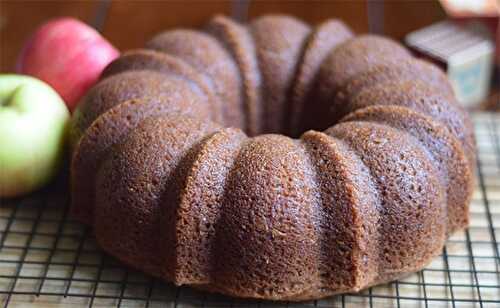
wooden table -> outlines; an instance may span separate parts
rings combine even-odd
[[[264,14],[274,13],[291,14],[307,22],[315,24],[327,18],[341,18],[357,32],[380,32],[400,40],[406,33],[445,18],[445,13],[436,0],[389,1],[385,3],[365,0],[339,1],[326,0],[313,2],[306,0],[285,1],[281,0],[254,1],[246,0],[216,1],[204,0],[154,0],[133,1],[129,0],[112,1],[104,0],[72,0],[66,1],[42,0],[38,1],[20,0],[0,0],[0,72],[13,71],[16,58],[29,34],[42,22],[58,16],[74,16],[92,25],[119,48],[123,50],[143,46],[146,39],[164,29],[175,27],[197,27],[203,24],[214,14],[223,14],[234,17],[242,21]],[[369,12],[372,17],[368,18]]]

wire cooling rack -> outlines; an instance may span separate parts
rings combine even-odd
[[[479,151],[476,187],[471,207],[471,221],[470,228],[451,237],[442,253],[425,269],[404,279],[382,286],[371,288],[360,293],[333,297],[328,299],[303,303],[273,303],[262,301],[244,301],[196,291],[187,287],[175,287],[126,268],[111,257],[104,254],[97,246],[90,231],[68,217],[68,190],[56,187],[22,199],[10,200],[0,200],[0,301],[4,306],[73,307],[289,307],[413,307],[500,307],[500,116],[492,113],[474,114],[474,119]]]

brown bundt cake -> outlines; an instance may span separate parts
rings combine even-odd
[[[142,49],[126,52],[106,68],[99,82],[87,93],[74,116],[72,128],[73,154],[71,171],[72,211],[76,218],[93,227],[98,242],[107,252],[133,267],[173,283],[234,296],[278,300],[306,300],[347,292],[354,292],[373,285],[393,280],[420,269],[441,251],[448,235],[467,226],[475,160],[475,143],[469,118],[457,103],[445,74],[434,65],[414,58],[403,46],[386,38],[372,35],[355,36],[340,20],[329,20],[313,28],[290,16],[264,16],[245,25],[218,15],[202,31],[172,30],[157,35]]]

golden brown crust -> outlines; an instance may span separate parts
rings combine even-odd
[[[465,153],[469,161],[471,170],[475,170],[475,141],[473,133],[472,125],[466,111],[459,104],[454,97],[444,96],[433,88],[424,83],[415,80],[403,81],[396,80],[381,84],[368,88],[364,88],[353,97],[345,107],[344,112],[340,112],[341,115],[369,106],[376,105],[390,105],[403,106],[424,114],[441,123],[461,142]]]
[[[185,78],[188,83],[194,83],[193,89],[199,89],[207,98],[208,102],[212,107],[210,108],[211,112],[210,119],[221,124],[224,120],[221,113],[221,101],[215,95],[210,86],[199,72],[181,59],[164,53],[146,49],[136,49],[122,53],[120,57],[115,60],[108,65],[100,76],[101,79],[127,71],[136,70],[150,70],[159,72],[168,75],[173,75]]]
[[[440,179],[446,188],[447,198],[447,214],[448,218],[447,233],[450,234],[467,226],[468,224],[468,212],[474,185],[472,171],[460,142],[455,136],[448,131],[444,125],[423,114],[404,107],[390,105],[384,106],[370,106],[356,111],[345,117],[342,121],[368,121],[386,125],[408,133],[415,137],[428,152],[441,173]]]
[[[177,167],[184,159],[189,158],[189,152],[205,138],[219,129],[215,123],[198,121],[192,118],[175,115],[156,118],[151,117],[141,123],[122,143],[115,146],[115,150],[108,156],[97,174],[94,228],[97,241],[110,253],[129,263],[134,264],[143,271],[160,273],[165,278],[172,279],[175,265],[173,262],[174,232],[175,211],[177,206],[176,197],[165,188],[174,189],[185,176]]]
[[[475,145],[470,120],[464,110],[456,103],[445,75],[433,65],[413,58],[398,43],[376,36],[363,36],[338,44],[350,37],[350,31],[337,21],[327,21],[311,33],[308,26],[290,17],[268,16],[256,20],[248,27],[219,16],[210,21],[205,33],[188,30],[169,31],[154,38],[147,46],[167,53],[150,50],[137,50],[125,53],[104,70],[103,78],[88,94],[74,119],[78,134],[72,162],[72,214],[94,228],[97,240],[104,250],[133,267],[170,282],[233,296],[274,300],[307,300],[358,290],[405,276],[424,267],[441,251],[447,236],[467,226],[469,205],[473,184]],[[287,112],[292,116],[291,128],[296,133],[307,128],[332,126],[323,132],[308,130],[298,140],[274,133],[250,138],[237,128],[224,128],[215,123],[218,114],[224,116],[223,125],[244,127],[251,134],[285,130]]]
[[[263,117],[264,125],[261,133],[283,133],[285,130],[285,111],[288,110],[287,103],[287,98],[290,91],[297,68],[310,31],[310,27],[299,20],[288,16],[276,15],[269,15],[255,19],[249,26],[255,42],[256,52],[260,70],[263,81]]]
[[[278,297],[285,294],[300,294],[304,288],[317,281],[318,273],[317,261],[320,242],[315,228],[316,206],[315,196],[312,189],[314,185],[311,169],[305,155],[305,149],[290,138],[280,135],[262,135],[251,139],[244,143],[227,178],[226,191],[220,220],[216,227],[217,238],[214,253],[218,256],[213,285],[232,293],[236,292],[248,297],[257,294],[267,297]]]
[[[183,93],[187,91],[193,92],[198,96],[200,100],[209,100],[196,83],[188,80],[183,75],[177,74],[170,74],[168,75],[158,72],[146,70],[141,71],[126,71],[119,74],[113,75],[103,80],[90,89],[79,104],[73,115],[70,131],[72,145],[76,144],[82,135],[95,119],[108,110],[121,103],[128,100],[145,98],[150,97],[159,103],[164,103],[168,104],[171,100],[171,95],[188,96],[193,94]]]
[[[400,44],[390,39],[376,35],[360,35],[342,44],[333,50],[323,62],[317,76],[318,81],[314,90],[314,96],[311,100],[307,109],[303,114],[302,125],[302,130],[309,129],[316,129],[321,130],[326,128],[337,122],[338,102],[334,100],[336,94],[349,79],[374,67],[386,63],[396,63],[411,57],[410,53]]]
[[[377,225],[379,234],[377,280],[387,280],[399,278],[402,274],[412,272],[429,262],[431,258],[438,254],[444,244],[446,232],[446,193],[445,189],[439,180],[440,174],[422,146],[410,135],[385,125],[366,122],[343,122],[328,129],[325,133],[340,139],[347,143],[361,158],[375,180],[381,206],[377,209],[380,215]]]
[[[246,27],[224,16],[216,16],[207,24],[207,31],[216,37],[229,49],[238,65],[243,83],[243,89],[245,105],[246,130],[250,136],[254,136],[258,134],[262,131],[262,91],[262,82],[259,70],[256,56],[255,45],[250,33]]]
[[[112,108],[97,118],[88,129],[73,149],[73,155],[71,165],[71,174],[72,214],[80,220],[92,226],[93,221],[95,198],[96,172],[100,167],[105,158],[113,151],[113,146],[122,142],[127,136],[132,131],[143,121],[151,117],[157,117],[167,115],[187,115],[204,119],[209,117],[212,108],[190,92],[186,91],[181,95],[169,95],[167,100],[160,101],[156,98],[148,97],[124,102]],[[181,86],[175,91],[182,91]]]
[[[203,143],[193,158],[192,163],[188,166],[186,179],[181,191],[179,205],[176,215],[176,236],[175,241],[180,244],[176,251],[175,260],[176,268],[173,280],[175,284],[206,283],[212,282],[217,254],[214,253],[217,238],[216,229],[223,209],[222,204],[225,193],[226,179],[236,159],[242,144],[248,138],[240,129],[228,128],[214,134]]]
[[[224,125],[231,127],[245,128],[244,118],[243,95],[241,87],[241,77],[237,65],[234,60],[221,44],[213,37],[205,33],[191,30],[180,30],[172,30],[161,33],[152,38],[146,45],[146,47],[154,50],[160,51],[181,59],[190,65],[204,76],[206,82],[211,86],[212,90],[219,98],[221,102],[222,113],[224,116]]]
[[[445,74],[440,68],[433,64],[424,60],[413,58],[409,58],[393,63],[385,63],[378,65],[352,77],[337,91],[335,98],[339,103],[336,105],[340,108],[350,100],[355,97],[357,93],[364,89],[372,87],[382,83],[394,81],[408,81],[417,80],[432,87],[442,95],[446,97],[453,97],[454,95],[452,87]]]
[[[377,226],[380,215],[377,210],[380,205],[374,180],[367,167],[356,153],[344,142],[320,132],[308,131],[300,137],[306,146],[308,154],[315,169],[315,188],[321,199],[320,217],[321,223],[318,231],[321,235],[321,247],[322,257],[320,261],[320,287],[331,292],[337,292],[343,290],[359,290],[377,278],[377,258],[379,237]]]
[[[311,99],[311,91],[317,79],[317,75],[320,68],[321,64],[325,59],[333,50],[338,45],[353,37],[353,33],[342,21],[335,19],[330,19],[316,26],[308,39],[304,52],[300,61],[300,65],[296,73],[290,99],[290,104],[288,113],[289,117],[289,121],[287,129],[289,133],[295,136],[299,133],[298,128],[301,115],[307,107],[308,99]]]

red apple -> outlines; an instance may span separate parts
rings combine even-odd
[[[25,45],[18,60],[16,70],[20,73],[34,76],[50,84],[62,97],[70,110],[74,109],[78,101],[83,95],[96,81],[104,68],[119,55],[118,51],[94,29],[82,22],[73,18],[58,18],[47,22],[39,27]]]

